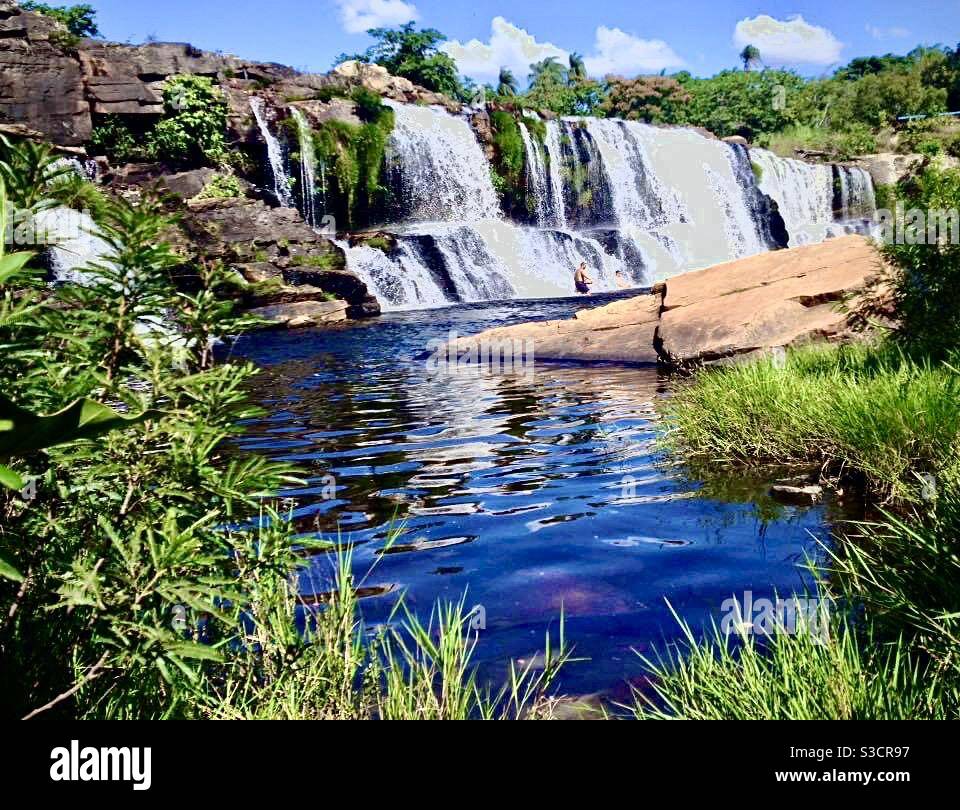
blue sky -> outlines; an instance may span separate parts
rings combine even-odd
[[[793,67],[807,75],[818,75],[856,56],[907,51],[919,43],[956,45],[960,39],[960,0],[821,0],[813,1],[685,0],[677,2],[630,0],[474,0],[465,3],[442,0],[126,0],[88,0],[98,9],[100,27],[106,39],[139,43],[152,35],[163,41],[187,41],[207,50],[222,50],[252,59],[281,62],[303,70],[327,71],[338,53],[362,51],[371,41],[363,31],[372,24],[392,25],[413,17],[422,25],[437,28],[451,38],[450,51],[465,73],[480,81],[490,80],[500,64],[510,65],[522,78],[531,59],[577,51],[587,57],[588,70],[598,77],[610,72],[631,75],[684,68],[703,76],[737,64],[737,54],[746,41],[758,45],[768,65]]]

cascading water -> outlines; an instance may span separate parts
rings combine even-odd
[[[320,227],[324,209],[324,187],[317,185],[318,163],[311,127],[304,113],[295,107],[291,107],[291,115],[297,126],[298,132],[300,155],[300,181],[301,211],[305,220],[311,227],[316,228]]]
[[[588,235],[519,226],[503,218],[491,177],[490,166],[469,123],[442,110],[387,102],[395,110],[395,127],[388,146],[387,166],[402,222],[386,229],[396,236],[396,247],[386,252],[377,248],[344,245],[349,268],[364,280],[385,309],[420,308],[467,301],[565,296],[571,294],[573,269],[582,261],[588,262],[600,290],[614,290],[616,270],[629,271],[620,258],[605,251],[600,242]],[[546,151],[539,154],[540,188],[547,188]],[[546,201],[542,208],[545,226],[557,219]],[[528,130],[529,149],[536,148]]]
[[[390,139],[387,155],[388,168],[402,203],[402,216],[405,221],[465,221],[470,222],[499,217],[499,201],[491,178],[490,167],[474,134],[466,120],[449,115],[440,110],[385,101],[395,112],[395,126]]]
[[[876,210],[876,198],[872,180],[868,172],[861,167],[837,165],[836,169],[839,188],[839,211],[842,218],[846,220],[872,217]]]
[[[249,102],[263,139],[267,147],[268,159],[272,176],[275,194],[282,207],[295,207],[295,203],[286,171],[283,154],[283,150],[278,140],[270,130],[266,118],[264,100],[258,97],[252,97]]]
[[[527,188],[534,198],[535,202],[535,208],[534,212],[539,228],[547,227],[552,224],[550,214],[551,207],[550,184],[546,158],[542,147],[531,135],[527,126],[522,121],[519,126],[526,154],[526,176]]]
[[[573,268],[586,261],[598,291],[617,289],[617,274],[638,286],[688,270],[783,246],[819,241],[837,232],[832,168],[779,158],[768,151],[726,143],[687,129],[658,127],[612,119],[568,118],[548,121],[535,129],[525,118],[518,123],[525,153],[527,213],[537,227],[522,226],[503,217],[486,156],[468,120],[439,109],[385,101],[395,112],[395,124],[386,152],[386,181],[390,184],[397,221],[380,229],[394,237],[389,247],[341,242],[350,268],[364,281],[386,310],[443,306],[458,302],[571,295]],[[837,194],[843,217],[868,216],[875,206],[869,174],[857,168],[838,167]],[[318,206],[317,163],[301,160],[304,217],[315,227],[324,204]],[[285,187],[282,148],[268,132],[261,105],[259,115],[280,195]],[[301,151],[310,133],[306,118],[294,111],[300,131]]]
[[[49,245],[48,252],[50,267],[54,282],[61,283],[89,284],[95,275],[96,267],[108,263],[114,254],[113,249],[98,233],[97,226],[88,214],[64,207],[56,207],[40,211],[34,215],[33,222],[38,243]]]
[[[755,148],[750,150],[750,157],[759,168],[759,188],[776,202],[790,236],[790,247],[823,240],[834,220],[832,171],[830,165],[810,164],[798,160],[782,158],[765,149]]]

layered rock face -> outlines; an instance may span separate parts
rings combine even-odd
[[[376,66],[348,64],[332,75],[305,75],[282,65],[253,62],[232,56],[203,52],[187,44],[158,43],[133,46],[72,37],[52,18],[22,11],[13,0],[0,0],[0,132],[48,141],[82,155],[97,123],[105,116],[119,116],[135,132],[145,130],[164,115],[163,86],[172,75],[191,74],[209,77],[219,85],[229,102],[228,139],[248,152],[266,148],[250,108],[253,95],[266,99],[272,117],[293,97],[301,100],[311,118],[319,122],[331,118],[358,123],[351,102],[339,97],[326,102],[310,100],[325,88],[348,89],[361,86],[400,101],[437,103],[438,97]],[[381,307],[361,280],[346,270],[344,254],[331,240],[308,226],[295,208],[273,208],[261,201],[254,186],[241,180],[242,198],[201,200],[202,191],[219,173],[211,167],[172,174],[167,167],[147,163],[108,167],[104,161],[104,182],[115,195],[136,195],[155,184],[173,196],[184,228],[170,236],[187,261],[223,261],[256,288],[243,301],[259,315],[289,328],[378,315]],[[341,302],[322,300],[336,296]]]
[[[873,301],[886,295],[879,277],[883,268],[876,250],[865,237],[848,236],[819,244],[758,255],[673,277],[649,294],[582,311],[572,319],[531,323],[493,329],[456,342],[461,353],[478,344],[532,340],[536,359],[641,364],[657,363],[674,368],[728,362],[815,340],[837,340],[852,337],[858,308],[869,296]]]

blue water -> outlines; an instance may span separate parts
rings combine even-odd
[[[441,310],[394,314],[336,329],[269,333],[246,337],[232,350],[264,367],[254,392],[270,415],[251,424],[240,448],[297,463],[310,479],[307,487],[283,493],[294,500],[296,530],[353,543],[365,621],[372,626],[387,621],[402,593],[408,606],[426,618],[437,599],[458,601],[466,591],[468,606],[482,605],[486,620],[475,654],[483,677],[500,682],[510,659],[532,660],[543,647],[544,632],[565,612],[567,637],[588,661],[569,665],[559,686],[567,693],[614,692],[643,671],[635,651],[650,654],[679,633],[665,600],[695,626],[720,617],[721,602],[749,590],[756,598],[788,594],[809,584],[803,562],[818,553],[817,539],[827,541],[832,517],[827,506],[804,508],[774,505],[765,496],[769,483],[730,477],[725,486],[704,488],[654,447],[662,427],[657,408],[673,384],[653,368],[540,364],[521,373],[482,376],[429,374],[423,357],[430,340],[518,321],[568,316],[595,298],[468,305]],[[300,582],[304,594],[331,589],[332,562],[320,555]],[[405,532],[383,555],[389,529],[402,523]]]

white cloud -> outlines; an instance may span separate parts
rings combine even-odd
[[[419,13],[415,6],[402,0],[338,0],[340,11],[340,17],[344,30],[349,33],[362,33],[371,28],[397,26],[419,18]]]
[[[739,49],[751,43],[759,49],[762,59],[769,64],[774,63],[827,65],[838,62],[843,45],[828,29],[807,23],[802,16],[797,15],[785,20],[777,20],[767,15],[760,15],[754,18],[746,18],[737,23],[734,35],[734,42]]]
[[[501,67],[509,68],[522,83],[528,77],[530,64],[553,57],[566,66],[569,56],[569,51],[548,42],[540,42],[532,35],[498,15],[491,23],[491,34],[489,43],[474,39],[466,43],[452,41],[444,44],[443,48],[456,62],[461,73],[481,82],[496,80]],[[584,59],[588,74],[599,77],[612,73],[631,75],[681,67],[685,63],[665,42],[658,40],[643,40],[616,28],[600,26],[596,31],[593,53]]]
[[[654,73],[666,69],[674,69],[682,67],[685,63],[666,42],[659,40],[647,40],[638,38],[619,29],[601,26],[596,30],[595,53],[584,59],[588,74],[599,77],[611,74],[621,74],[629,76],[644,73]]]
[[[878,27],[868,23],[865,27],[866,31],[876,40],[883,40],[891,38],[906,38],[912,33],[906,28],[895,26],[886,28]]]
[[[552,57],[565,64],[568,58],[568,52],[550,43],[537,42],[534,36],[499,16],[492,19],[490,40],[486,43],[474,38],[465,44],[455,40],[445,43],[442,47],[457,63],[460,73],[479,81],[496,80],[501,67],[509,68],[522,83],[528,75],[530,64]]]

